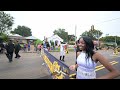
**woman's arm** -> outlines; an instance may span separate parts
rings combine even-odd
[[[73,71],[78,67],[78,64],[74,64],[76,65],[72,65],[68,68]]]
[[[78,65],[79,64],[75,64],[75,69],[77,69]]]
[[[107,74],[96,79],[112,79],[119,76],[120,74],[120,72],[112,66],[109,62],[106,57],[105,57],[99,53],[95,53],[96,60],[98,60],[106,69],[110,71],[111,72]]]

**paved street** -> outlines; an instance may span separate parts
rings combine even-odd
[[[113,50],[100,50],[97,52],[99,52],[103,55],[108,58],[109,62],[111,62],[112,65],[119,70],[120,70],[120,52],[119,55],[113,55]],[[75,62],[75,53],[73,52],[68,53],[70,54],[66,54],[65,59],[65,61],[64,64],[65,62],[68,66],[74,64]],[[108,69],[107,71],[103,66],[101,67],[98,66],[102,65],[99,63],[98,62],[97,67],[100,67],[98,68],[97,68],[96,73],[98,78],[99,77],[103,75],[108,73]],[[58,59],[59,59],[59,55],[60,55],[58,51],[57,53],[55,52],[50,53],[53,55]],[[120,75],[119,77],[116,78],[119,79],[120,79]]]
[[[18,59],[13,58],[13,62],[11,63],[8,62],[8,60],[4,54],[0,55],[0,79],[31,79],[48,78],[47,75],[49,75],[49,74],[46,68],[44,67],[46,66],[42,66],[43,61],[41,57],[38,54],[34,53],[21,53],[23,52],[20,53],[21,57],[22,58]],[[15,57],[15,56],[16,55],[12,56]]]
[[[0,54],[0,79],[49,79],[51,78],[49,73],[45,65],[41,65],[43,64],[43,60],[40,56],[39,54],[35,53],[28,53],[20,52],[21,58],[19,59],[15,59],[15,54],[13,57],[13,62],[11,63],[8,62],[8,60],[4,54]],[[108,51],[99,51],[100,53],[104,55],[108,58],[109,58],[110,62],[112,61],[116,61],[118,63],[113,63],[116,68],[120,70],[120,64],[119,59],[120,61],[120,55],[116,56],[113,56],[112,51],[110,50]],[[66,54],[65,58],[65,62],[63,62],[69,66],[75,63],[75,53],[73,52],[69,52],[69,54]],[[97,77],[101,76],[107,73],[108,72],[107,70],[103,68],[103,69],[98,70],[97,73]],[[57,58],[59,59],[59,54],[60,56],[59,52],[49,52]],[[118,79],[120,78],[119,76]],[[99,63],[98,64],[99,66]]]

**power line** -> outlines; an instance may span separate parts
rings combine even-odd
[[[101,24],[107,22],[108,22],[120,19],[120,17],[116,18],[115,18],[108,20],[107,20],[100,22],[93,24],[85,25],[81,27],[83,28],[84,27],[88,27],[92,25]]]
[[[117,18],[116,18],[108,20],[101,22],[95,24],[98,24],[108,22],[113,21],[119,19],[120,19],[120,17],[119,17]]]
[[[116,18],[108,20],[107,20],[100,22],[92,24],[93,25],[100,24],[107,22],[108,22],[120,19],[120,17]],[[86,27],[91,26],[91,24],[86,25],[82,26],[82,27]]]

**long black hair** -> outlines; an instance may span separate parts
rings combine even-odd
[[[94,46],[93,42],[91,38],[86,36],[85,36],[81,37],[80,37],[79,41],[81,38],[83,38],[84,41],[86,46],[85,50],[87,55],[87,58],[91,57],[92,59],[92,57],[95,52],[92,50],[94,50]]]

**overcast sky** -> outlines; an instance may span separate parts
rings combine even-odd
[[[13,29],[17,27],[18,25],[22,25],[26,26],[30,28],[32,32],[32,35],[38,38],[43,40],[44,38],[44,36],[49,37],[53,35],[53,31],[56,29],[62,28],[70,34],[74,34],[75,36],[75,25],[77,26],[76,31],[76,36],[79,37],[83,32],[87,30],[87,31],[90,30],[92,24],[93,26],[94,24],[94,28],[102,31],[104,37],[107,34],[112,35],[116,35],[120,36],[120,11],[4,11],[14,17],[14,22]]]

